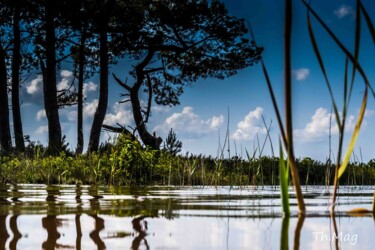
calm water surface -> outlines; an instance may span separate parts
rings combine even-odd
[[[323,187],[311,186],[304,188],[308,213],[304,218],[298,217],[295,197],[291,188],[291,209],[294,213],[290,219],[282,218],[281,207],[278,188],[269,186],[257,187],[148,187],[141,188],[117,187],[22,185],[2,185],[0,189],[0,249],[289,249],[375,249],[375,224],[372,215],[350,216],[345,212],[353,208],[359,207],[371,209],[374,187],[340,187],[336,218],[329,217],[330,190]]]

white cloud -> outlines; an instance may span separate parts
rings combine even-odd
[[[97,84],[96,84],[91,81],[87,83],[84,83],[83,86],[83,96],[86,97],[87,97],[88,93],[89,92],[93,92],[97,90]]]
[[[327,109],[320,107],[315,112],[313,116],[311,117],[311,121],[306,125],[304,129],[295,129],[294,134],[296,138],[299,142],[312,142],[321,141],[328,137],[331,123],[331,134],[334,135],[338,134],[339,130],[337,125],[335,115],[328,112]],[[346,131],[352,131],[355,126],[355,116],[351,115],[347,117],[346,127]]]
[[[114,113],[110,113],[106,115],[104,120],[104,124],[110,125],[112,126],[117,124],[118,123],[122,125],[128,125],[133,122],[133,114],[130,103],[115,103],[113,109],[114,109]]]
[[[36,119],[39,121],[43,119],[44,118],[46,118],[46,113],[45,109],[42,109],[38,111],[36,115]]]
[[[38,128],[35,133],[38,134],[43,134],[48,132],[48,127],[49,126],[46,125],[42,126],[38,127]]]
[[[213,116],[211,119],[210,128],[215,129],[217,129],[222,123],[223,125],[224,120],[224,116],[222,115],[218,116]]]
[[[293,70],[293,74],[296,79],[296,80],[301,81],[305,80],[309,75],[310,74],[310,70],[307,68],[301,68],[299,69]]]
[[[236,131],[232,134],[232,137],[236,140],[253,140],[257,134],[266,134],[267,132],[266,128],[262,125],[262,119],[261,117],[263,112],[263,108],[259,107],[258,107],[254,110],[249,112],[249,114],[245,116],[243,120],[238,123]]]
[[[31,81],[26,87],[27,93],[31,95],[37,94],[42,92],[42,87],[43,79],[41,75],[37,75],[36,78]]]
[[[68,70],[61,70],[60,72],[60,76],[63,78],[69,78],[73,77],[73,72]]]
[[[344,18],[346,16],[350,15],[354,15],[354,11],[352,7],[344,4],[342,4],[339,8],[334,11],[334,14],[340,19]]]
[[[218,116],[214,116],[210,119],[204,120],[197,114],[195,113],[193,107],[187,106],[183,108],[182,112],[178,112],[174,113],[170,116],[160,125],[155,128],[155,132],[156,131],[167,134],[172,127],[174,131],[180,135],[188,137],[194,137],[207,135],[216,131],[217,131],[224,121],[224,116],[222,115]]]
[[[84,105],[83,112],[84,117],[91,117],[95,114],[98,104],[98,99],[94,99],[93,101],[89,103],[85,106]]]
[[[57,90],[60,91],[69,89],[71,81],[73,76],[73,72],[66,70],[61,70],[60,72],[61,80],[57,85]]]

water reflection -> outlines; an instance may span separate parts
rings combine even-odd
[[[289,250],[289,226],[290,218],[289,216],[285,216],[284,218],[283,216],[282,222],[280,238],[280,249],[283,250]]]
[[[6,227],[6,223],[7,215],[0,215],[0,249],[6,249],[6,243],[9,237],[9,235]]]
[[[17,221],[19,215],[12,215],[9,222],[9,226],[11,231],[13,235],[13,237],[10,243],[9,242],[9,247],[11,250],[16,249],[17,249],[17,245],[18,241],[22,238],[22,234],[20,232],[18,228]]]
[[[99,216],[95,214],[96,215],[88,215],[91,217],[95,220],[95,228],[89,235],[90,237],[96,245],[97,247],[97,249],[101,250],[106,249],[106,246],[102,239],[100,237],[100,231],[104,230],[105,226],[104,225],[104,219],[100,218]]]
[[[81,214],[77,214],[76,216],[75,214],[75,219],[76,235],[76,248],[77,250],[81,250],[81,246],[82,234],[81,224],[80,220]]]
[[[43,242],[42,247],[44,249],[51,250],[56,248],[57,246],[57,241],[61,236],[62,235],[58,232],[57,228],[62,226],[61,220],[57,219],[58,218],[54,215],[46,215],[48,216],[42,218],[42,226],[47,232],[47,239]]]
[[[148,227],[148,224],[146,220],[143,220],[147,217],[145,216],[140,216],[133,219],[132,222],[133,229],[136,231],[136,235],[138,235],[133,240],[131,249],[139,249],[140,246],[143,240],[146,249],[150,249],[148,243],[146,239]]]
[[[289,250],[289,231],[290,217],[288,216],[284,216],[282,220],[280,239],[280,249],[283,250]],[[293,244],[293,249],[295,250],[299,250],[300,248],[300,243],[301,231],[305,220],[305,216],[303,215],[299,215],[294,233],[293,240],[294,246]]]
[[[345,234],[360,234],[355,247],[364,249],[368,246],[375,245],[375,237],[363,237],[368,233],[375,234],[374,221],[369,215],[359,218],[342,213],[352,206],[371,207],[373,192],[372,188],[356,190],[361,195],[355,195],[348,189],[340,189],[341,193],[337,216],[331,218],[327,209],[328,199],[324,195],[305,198],[309,213],[304,217],[293,216],[282,218],[280,199],[276,187],[266,187],[262,189],[248,188],[237,189],[224,187],[210,188],[173,188],[157,187],[136,189],[127,187],[68,186],[20,185],[15,187],[10,185],[0,185],[0,249],[56,249],[60,248],[79,249],[163,249],[167,248],[202,249],[238,249],[242,248],[259,249],[300,249],[354,249],[350,243],[340,239],[329,241],[316,237],[316,233],[331,235],[338,235],[345,228]],[[308,187],[307,192],[319,192],[318,188]],[[295,202],[290,203],[295,207]],[[292,207],[292,212],[297,210]]]

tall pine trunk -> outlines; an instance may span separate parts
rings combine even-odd
[[[107,108],[108,102],[108,49],[107,20],[105,10],[104,1],[101,1],[102,19],[100,23],[99,33],[100,37],[100,89],[98,106],[96,112],[95,112],[91,130],[88,151],[89,152],[97,151],[99,146],[100,136],[102,126],[105,116]]]
[[[84,50],[86,35],[84,28],[82,30],[80,47],[79,48],[79,56],[78,61],[79,59],[78,72],[79,76],[78,77],[78,95],[77,120],[78,118],[77,125],[77,145],[76,154],[81,154],[83,150],[84,145],[83,126],[83,88],[84,78],[85,52]]]
[[[17,4],[14,9],[13,26],[13,33],[14,37],[12,65],[12,108],[13,120],[15,143],[16,147],[18,151],[24,151],[25,149],[23,130],[21,116],[19,95],[20,81],[20,76],[21,54],[21,45],[20,28],[19,24],[20,20],[20,9]]]
[[[4,49],[0,42],[0,141],[1,147],[4,152],[8,152],[12,146],[10,128],[9,117],[8,96],[7,79],[6,58]]]
[[[56,39],[55,35],[54,10],[53,1],[46,1],[45,10],[46,39],[46,64],[45,83],[43,88],[44,92],[44,101],[47,119],[48,119],[48,134],[49,142],[48,146],[51,151],[55,153],[61,151],[62,145],[62,138],[61,127],[59,117],[57,97],[56,74],[56,53],[55,49]]]

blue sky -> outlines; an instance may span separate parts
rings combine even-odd
[[[180,100],[181,105],[172,107],[153,106],[149,129],[165,139],[171,126],[176,132],[178,137],[183,143],[183,152],[190,152],[196,154],[217,155],[219,140],[223,143],[227,127],[229,109],[230,152],[233,157],[236,147],[238,155],[245,157],[245,148],[251,153],[258,144],[258,138],[262,146],[266,132],[261,116],[269,125],[272,120],[271,133],[274,148],[278,150],[278,139],[279,131],[260,64],[238,72],[235,76],[223,80],[211,79],[200,80],[186,89]],[[330,119],[331,103],[324,79],[312,49],[307,30],[306,17],[306,10],[300,1],[293,1],[294,12],[293,19],[292,65],[293,71],[293,106],[294,118],[293,122],[297,157],[307,156],[323,161],[328,157],[328,135]],[[252,25],[258,43],[265,48],[263,57],[275,89],[278,100],[282,109],[283,95],[283,33],[284,5],[283,1],[264,0],[224,0],[230,14],[247,19]],[[24,83],[22,90],[22,104],[24,132],[36,141],[47,143],[47,122],[42,102],[42,80],[40,76],[36,76]],[[337,1],[313,1],[313,7],[345,45],[352,51],[354,46],[355,1],[335,0]],[[343,86],[345,57],[321,27],[314,20],[313,25],[338,105],[341,110]],[[365,119],[354,153],[359,157],[361,151],[364,162],[375,157],[375,149],[373,128],[375,124],[375,110],[374,99],[370,96]],[[118,123],[130,125],[134,122],[129,104],[119,104],[121,89],[110,76],[109,103],[105,123],[113,125]],[[375,86],[375,73],[372,69],[375,61],[375,49],[367,28],[362,17],[362,28],[360,62],[367,73],[371,83]],[[85,146],[87,145],[90,128],[98,97],[98,76],[86,81],[85,92],[87,99],[84,111]],[[59,110],[63,131],[72,149],[76,146],[76,106]],[[357,75],[349,112],[346,139],[350,138],[359,110],[364,88],[363,81]],[[59,88],[64,88],[73,79],[68,67],[59,72]],[[121,62],[110,67],[110,72],[115,72],[123,79],[127,75],[126,66]],[[332,120],[332,148],[335,153],[337,141],[337,127]],[[371,17],[375,15],[375,6],[371,0],[363,1]],[[271,154],[270,144],[266,143],[264,154]],[[102,140],[114,137],[103,131]]]

